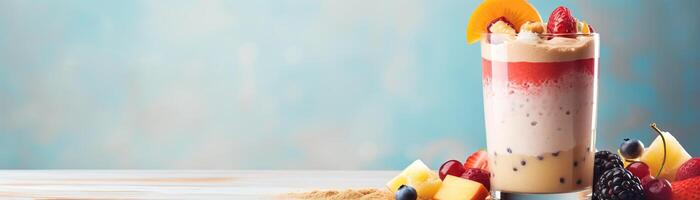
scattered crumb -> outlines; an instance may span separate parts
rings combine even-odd
[[[357,200],[355,199],[364,200],[394,200],[393,194],[389,191],[385,189],[368,188],[366,189],[356,189],[334,190],[317,190],[308,192],[300,193],[291,193],[282,197],[287,199],[310,200]]]

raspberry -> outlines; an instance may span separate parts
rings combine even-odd
[[[638,178],[628,171],[622,168],[615,168],[610,170],[609,170],[602,174],[595,187],[597,192],[594,192],[594,198],[601,200],[637,200],[644,199],[644,191],[640,182]]]
[[[559,6],[552,12],[548,20],[547,29],[548,32],[554,34],[562,34],[577,33],[577,20],[572,16],[571,12],[567,7]]]

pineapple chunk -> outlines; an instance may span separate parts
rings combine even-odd
[[[678,168],[685,162],[692,158],[676,139],[668,132],[663,132],[666,142],[666,162],[664,167],[659,176],[667,179],[668,180],[675,180],[675,175]],[[641,161],[645,163],[649,166],[651,174],[655,175],[661,166],[663,159],[664,152],[663,143],[661,137],[657,136],[655,140],[649,146],[641,157]]]
[[[437,191],[440,188],[441,182],[438,176],[435,172],[430,170],[421,160],[416,160],[410,165],[406,168],[398,175],[387,183],[387,187],[394,193],[396,192],[401,185],[408,185],[416,189],[418,196],[422,198],[427,199],[431,198]]]
[[[444,180],[443,184],[433,198],[437,200],[484,200],[489,194],[485,187],[480,183],[470,180],[458,177],[447,175]]]

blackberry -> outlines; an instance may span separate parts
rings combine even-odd
[[[639,179],[630,172],[623,168],[613,168],[602,174],[595,187],[596,192],[594,192],[594,199],[603,200],[640,200],[644,199],[644,192]]]
[[[595,189],[595,185],[598,181],[601,175],[605,172],[611,169],[616,168],[623,168],[623,166],[622,161],[618,155],[613,153],[609,151],[599,151],[595,153],[594,170],[594,177],[593,181],[594,185],[594,189]]]

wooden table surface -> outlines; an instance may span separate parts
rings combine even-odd
[[[282,194],[293,192],[302,192],[321,189],[370,188],[383,188],[385,183],[399,172],[392,171],[219,171],[197,170],[177,171],[149,170],[2,170],[0,174],[0,199],[273,199]]]

